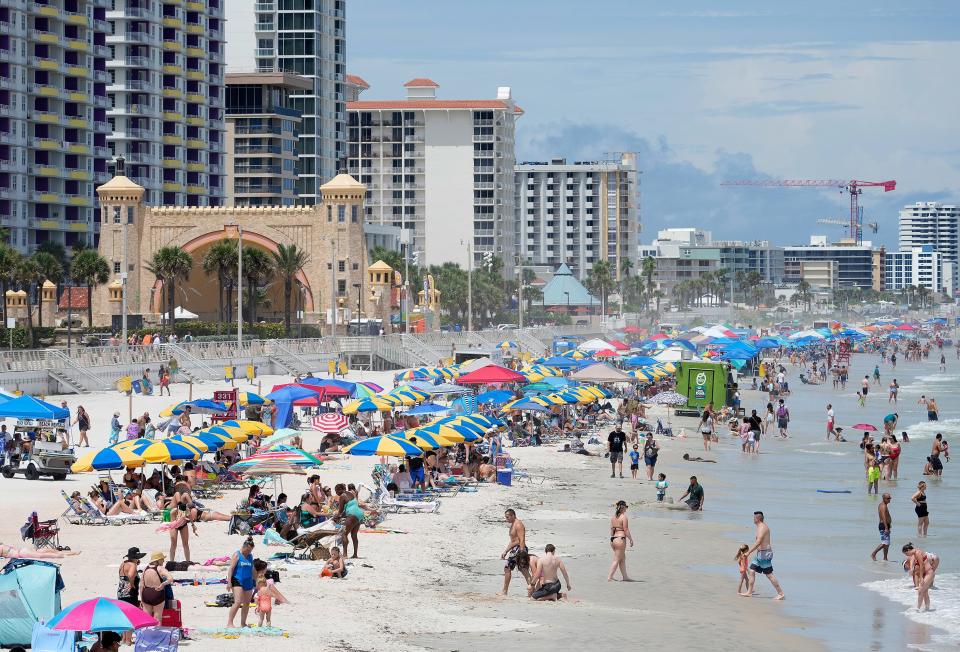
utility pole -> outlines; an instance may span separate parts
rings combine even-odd
[[[519,273],[518,296],[518,328],[523,329],[523,289],[524,279],[523,277],[523,266],[518,264]]]
[[[402,244],[404,257],[404,267],[403,310],[405,318],[405,333],[409,334],[410,330],[410,292],[409,269],[409,242],[410,238],[409,231],[405,229],[402,233],[403,240]]]
[[[122,291],[122,332],[121,347],[123,351],[127,351],[128,325],[128,272],[129,268],[128,261],[128,236],[129,214],[123,216],[122,232],[123,236],[122,255],[122,271],[121,275]],[[131,210],[128,206],[128,211]]]
[[[466,244],[467,245],[468,259],[468,326],[467,328],[468,332],[472,332],[473,328],[472,294],[472,282],[473,262],[472,243],[468,241]]]
[[[331,328],[330,332],[331,336],[335,336],[336,332],[336,319],[337,315],[336,302],[336,238],[331,238],[330,277],[331,286],[330,293],[330,308]]]

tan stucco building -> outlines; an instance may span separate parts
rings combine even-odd
[[[340,174],[322,186],[322,202],[312,206],[219,207],[147,206],[143,203],[144,189],[126,177],[118,175],[97,189],[100,201],[100,233],[99,250],[111,266],[111,280],[94,295],[94,323],[109,326],[114,315],[121,315],[123,263],[126,259],[129,277],[128,315],[142,314],[146,324],[155,324],[161,319],[161,284],[146,268],[155,252],[165,246],[180,246],[194,258],[194,266],[188,281],[177,286],[176,305],[197,314],[202,321],[217,321],[219,314],[219,285],[217,277],[206,274],[201,266],[206,249],[223,239],[236,240],[240,230],[243,246],[276,252],[279,244],[296,245],[309,254],[309,260],[297,276],[298,287],[293,298],[293,315],[302,307],[305,323],[328,325],[334,312],[341,331],[347,320],[356,318],[358,288],[362,295],[362,317],[381,318],[377,297],[382,294],[370,286],[363,220],[364,186],[348,175]],[[275,279],[264,286],[265,300],[257,309],[258,319],[276,320],[283,310],[283,282]],[[226,300],[236,304],[236,293]]]

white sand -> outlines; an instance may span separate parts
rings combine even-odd
[[[792,623],[780,617],[768,600],[740,600],[727,580],[691,566],[730,564],[729,544],[704,546],[705,538],[721,539],[722,529],[685,518],[646,520],[642,506],[631,511],[637,544],[628,557],[634,573],[647,583],[608,585],[605,580],[610,553],[605,535],[608,506],[622,495],[632,502],[649,498],[653,489],[617,481],[617,491],[608,487],[604,461],[542,449],[514,449],[514,456],[531,470],[575,480],[549,480],[542,485],[488,486],[444,501],[438,515],[391,515],[383,526],[408,533],[360,535],[361,560],[355,561],[346,580],[318,579],[318,567],[282,571],[280,589],[293,603],[274,608],[274,624],[289,631],[289,638],[244,637],[230,642],[201,638],[196,649],[262,650],[264,642],[278,650],[327,649],[360,650],[468,649],[514,647],[545,649],[572,642],[567,633],[572,623],[581,623],[585,642],[591,641],[591,630],[606,636],[605,643],[642,641],[671,649],[757,649],[761,645],[793,650],[815,648],[815,644],[778,631]],[[153,531],[157,524],[114,526],[75,526],[62,522],[61,543],[84,553],[63,561],[64,603],[97,595],[115,597],[118,565],[128,547],[167,552],[170,535]],[[503,507],[515,506],[529,525],[531,550],[553,540],[566,558],[573,575],[575,604],[532,604],[523,597],[522,581],[515,579],[510,598],[498,599],[503,564],[498,557],[506,543]],[[19,526],[33,508],[45,519],[59,515],[65,509],[59,491],[85,490],[97,475],[72,475],[65,481],[0,480],[1,541],[17,543]],[[186,628],[220,627],[226,624],[227,610],[202,606],[226,588],[221,586],[176,588]],[[112,411],[127,415],[127,398],[117,393],[65,397],[72,408],[83,404],[93,417],[92,444],[105,445]],[[240,536],[227,537],[225,523],[203,523],[191,544],[195,561],[233,553],[240,543]],[[326,464],[320,471],[325,483],[367,482],[374,458],[348,458]],[[175,384],[172,397],[134,397],[134,414],[155,414],[170,403],[187,398],[188,386]],[[207,505],[226,512],[242,498],[237,490]],[[302,478],[288,478],[284,484],[292,504],[303,485]],[[193,398],[209,397],[223,382],[193,386]],[[361,377],[390,387],[392,373],[366,373]],[[263,393],[287,378],[263,378]],[[671,447],[695,450],[696,441],[666,443]],[[258,541],[255,556],[266,557],[273,552]],[[360,380],[360,372],[347,379]]]

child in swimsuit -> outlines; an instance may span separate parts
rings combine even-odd
[[[347,570],[343,559],[341,555],[339,547],[334,546],[330,550],[330,557],[321,572],[321,577],[326,577],[345,578],[347,575]]]
[[[657,502],[663,502],[665,497],[666,490],[669,485],[666,479],[666,475],[663,473],[658,474],[658,479],[655,484],[657,495]]]
[[[739,548],[735,560],[737,561],[740,574],[740,580],[737,591],[741,593],[744,588],[749,586],[749,581],[747,573],[748,569],[748,556],[749,546],[743,543]]]
[[[630,458],[630,467],[632,478],[636,480],[637,476],[639,467],[639,457],[640,457],[638,444],[634,444],[632,449],[629,454]]]

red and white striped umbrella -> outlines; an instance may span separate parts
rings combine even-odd
[[[338,433],[348,427],[348,418],[343,414],[328,412],[312,418],[312,425],[315,430],[327,433]]]

